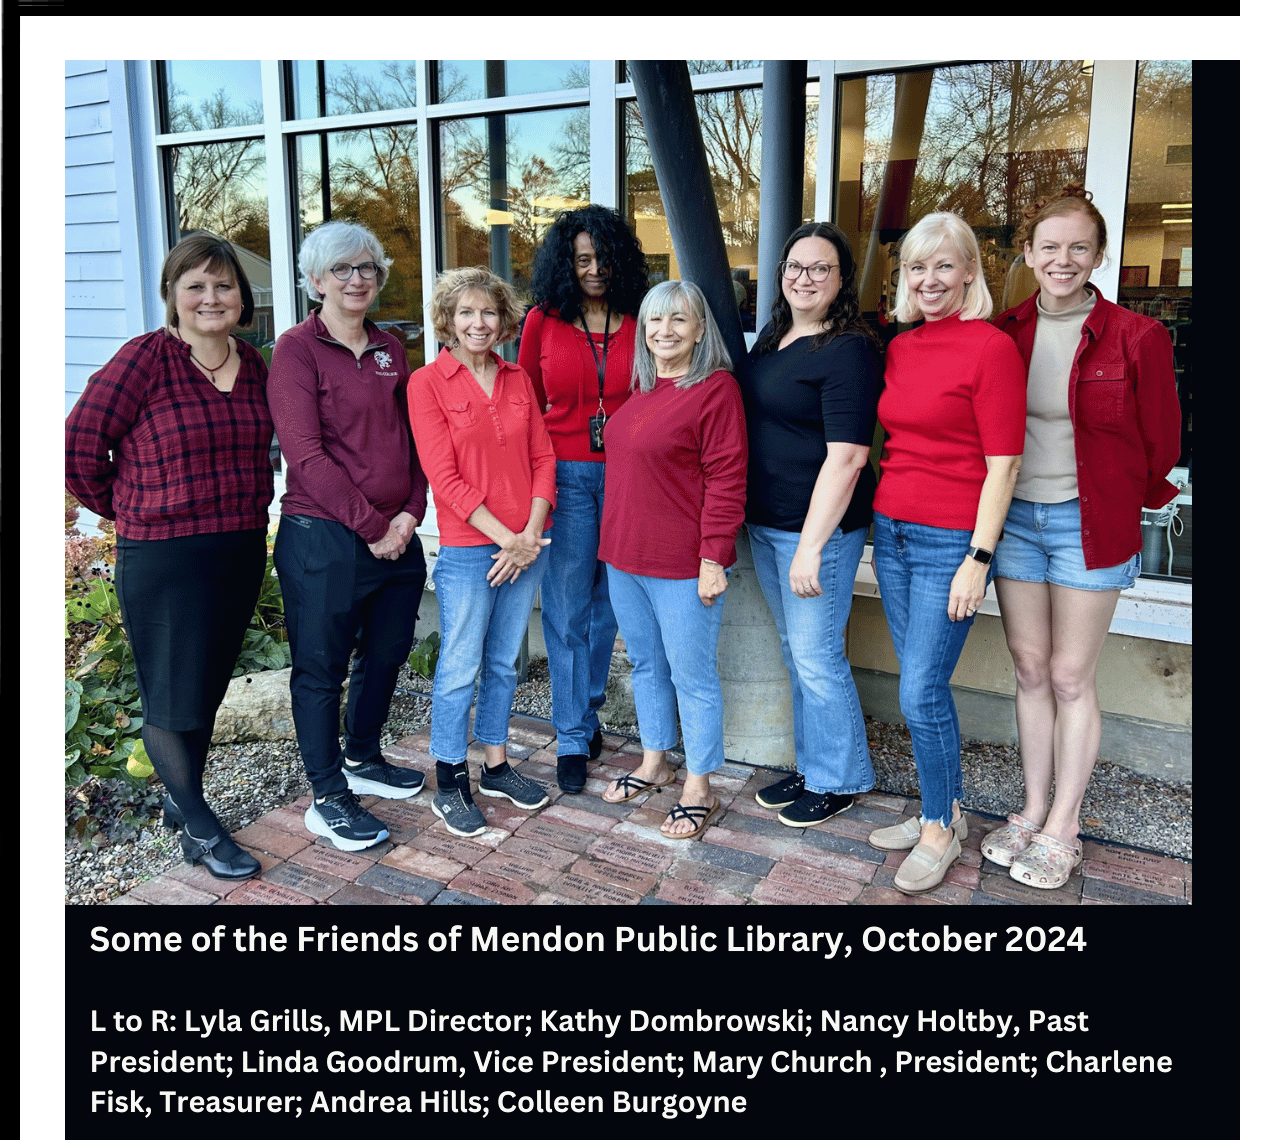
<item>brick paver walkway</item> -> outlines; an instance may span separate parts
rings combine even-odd
[[[516,717],[511,721],[510,763],[548,789],[552,803],[531,813],[491,797],[476,797],[490,827],[473,840],[454,837],[431,810],[434,772],[426,735],[412,735],[384,752],[389,759],[427,772],[427,788],[411,800],[363,800],[390,828],[390,839],[363,852],[343,853],[307,831],[303,821],[307,797],[263,817],[234,836],[264,863],[263,876],[242,884],[220,883],[201,869],[181,864],[114,901],[120,904],[434,904],[819,904],[975,905],[1021,903],[1052,905],[1187,904],[1192,900],[1192,863],[1120,846],[1086,841],[1084,867],[1061,889],[1049,892],[1023,886],[980,856],[979,842],[996,821],[968,812],[969,835],[961,858],[937,889],[912,899],[894,889],[892,879],[905,853],[884,853],[865,842],[872,830],[895,822],[920,807],[913,798],[867,793],[850,811],[812,829],[788,829],[754,800],[755,792],[781,773],[729,762],[710,781],[724,806],[699,841],[668,841],[657,829],[678,796],[681,781],[624,805],[609,805],[598,797],[610,780],[636,767],[642,758],[639,743],[609,736],[583,794],[569,797],[557,790],[553,726],[533,718]],[[476,746],[469,756],[475,783],[483,755]]]

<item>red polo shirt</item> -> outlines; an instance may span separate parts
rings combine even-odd
[[[527,525],[534,497],[556,504],[555,456],[531,382],[522,369],[493,355],[498,370],[489,398],[468,369],[444,347],[434,361],[412,373],[408,388],[412,433],[434,497],[441,545],[469,546],[490,544],[491,540],[466,520],[482,504],[506,526],[517,533]]]

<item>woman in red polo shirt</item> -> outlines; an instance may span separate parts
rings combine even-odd
[[[1121,590],[1131,587],[1140,569],[1140,508],[1160,509],[1178,492],[1166,477],[1180,456],[1180,417],[1170,337],[1162,324],[1106,301],[1088,279],[1102,261],[1108,234],[1104,219],[1083,187],[1073,185],[1029,208],[1020,234],[1026,262],[1036,275],[1039,292],[995,322],[1016,344],[1027,368],[1027,424],[1022,468],[997,552],[997,589],[1006,636],[1016,671],[1016,711],[1025,789],[1024,808],[983,839],[982,853],[1019,881],[1048,890],[1063,885],[1082,858],[1079,834],[1081,805],[1099,749],[1102,726],[1094,676]]]
[[[260,863],[232,840],[205,800],[202,780],[217,709],[225,693],[262,583],[267,555],[266,532],[273,485],[269,454],[273,430],[266,395],[267,370],[260,353],[230,332],[250,325],[255,311],[250,285],[229,242],[202,231],[184,237],[170,252],[162,269],[161,294],[166,304],[166,327],[129,341],[90,381],[66,421],[66,486],[82,504],[116,524],[117,556],[115,579],[122,616],[135,659],[143,713],[142,737],[149,758],[167,790],[163,820],[179,833],[185,860],[222,879],[241,880],[259,873]]]
[[[472,799],[466,762],[470,709],[479,680],[473,735],[483,745],[485,757],[478,791],[532,810],[549,802],[542,787],[508,767],[505,749],[517,676],[514,666],[548,560],[550,512],[556,502],[555,457],[533,386],[522,368],[501,359],[492,349],[518,335],[523,311],[512,286],[483,267],[447,271],[438,278],[431,305],[435,337],[445,346],[434,361],[413,373],[407,390],[413,435],[435,502],[441,545],[432,578],[439,605],[441,644],[434,682],[430,751],[437,764],[437,792],[431,806],[455,835],[470,836],[483,832],[487,823]]]

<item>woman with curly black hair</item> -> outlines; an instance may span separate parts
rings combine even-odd
[[[871,521],[876,478],[868,459],[881,383],[879,355],[859,312],[854,256],[845,234],[826,222],[801,225],[784,244],[770,321],[740,368],[750,447],[747,522],[755,570],[779,633],[792,690],[796,771],[756,795],[760,805],[779,810],[779,820],[790,827],[810,827],[852,807],[855,794],[871,790],[875,781],[861,707],[843,644],[856,572]]]
[[[553,716],[558,738],[558,786],[573,795],[583,790],[589,761],[601,753],[602,735],[597,713],[602,705],[617,625],[609,599],[605,566],[597,559],[604,490],[603,427],[629,394],[639,305],[649,286],[642,248],[620,213],[602,206],[593,205],[562,213],[551,226],[534,260],[532,290],[534,305],[524,322],[518,362],[532,381],[557,458],[558,510],[553,514],[549,565],[542,589],[542,621],[551,679]]]

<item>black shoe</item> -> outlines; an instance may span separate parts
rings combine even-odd
[[[805,793],[805,778],[799,772],[795,772],[776,782],[760,790],[756,795],[756,801],[762,806],[772,809],[782,808],[800,798]]]
[[[495,773],[484,766],[479,782],[479,791],[482,795],[500,798],[507,798],[516,806],[529,810],[540,808],[549,802],[548,796],[540,785],[513,770],[506,761]]]
[[[162,823],[165,828],[179,832],[184,826],[184,815],[170,795],[166,794],[163,802]]]
[[[251,855],[232,841],[226,830],[222,828],[211,839],[201,839],[192,835],[185,826],[180,833],[180,842],[185,862],[190,865],[201,863],[212,876],[225,880],[243,880],[251,878],[260,872],[261,864]],[[215,854],[215,849],[225,839],[235,852],[225,859]]]
[[[557,757],[557,781],[560,789],[569,794],[579,794],[585,788],[589,756],[584,753],[574,755],[562,755]]]
[[[806,791],[801,796],[781,811],[778,816],[780,822],[793,827],[808,827],[822,822],[850,809],[854,803],[854,796],[850,794],[822,793]]]
[[[348,789],[327,796],[324,803],[314,800],[305,813],[305,826],[315,834],[328,838],[336,848],[346,851],[354,851],[366,849],[387,838],[389,833],[386,826],[362,807],[352,792]]]
[[[380,755],[373,759],[359,763],[354,763],[346,758],[343,763],[343,771],[351,791],[357,794],[372,794],[391,799],[404,799],[415,795],[422,789],[425,777],[419,770],[392,765]]]
[[[601,729],[596,729],[588,747],[588,752],[590,760],[597,760],[601,754],[603,746],[603,734]]]
[[[452,784],[440,781],[438,790],[431,803],[432,810],[443,820],[447,828],[455,835],[468,838],[482,833],[487,828],[486,819],[472,799],[466,765],[462,762]]]

